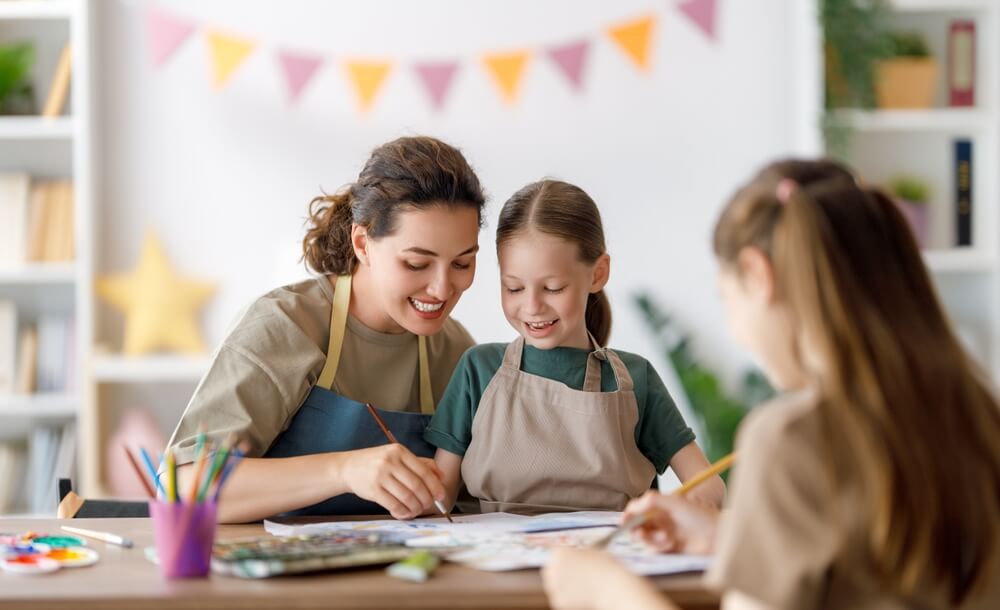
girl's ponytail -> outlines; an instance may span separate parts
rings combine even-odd
[[[585,313],[585,319],[587,330],[601,347],[606,346],[610,335],[612,321],[612,317],[610,303],[603,289],[599,291],[588,295],[587,303]]]

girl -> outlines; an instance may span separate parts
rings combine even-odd
[[[664,551],[716,553],[707,583],[723,592],[723,608],[1000,608],[1000,443],[1000,405],[985,383],[986,375],[968,358],[949,326],[905,220],[891,200],[878,191],[859,187],[845,169],[828,162],[788,162],[770,165],[735,195],[718,220],[713,244],[720,263],[720,286],[733,334],[759,359],[773,383],[787,392],[772,403],[754,410],[740,429],[730,506],[722,516],[679,498],[651,494],[629,505],[624,517],[646,513],[645,539]],[[580,608],[671,608],[647,583],[624,573],[605,556],[580,552],[560,552],[544,575],[554,606]],[[615,591],[596,592],[587,579],[596,569],[616,583]]]
[[[669,464],[683,481],[708,465],[654,368],[642,357],[605,348],[612,316],[603,290],[611,270],[600,215],[592,199],[578,187],[563,182],[546,180],[528,185],[513,195],[500,212],[497,235],[504,316],[521,336],[510,344],[479,345],[464,354],[424,437],[438,448],[435,458],[452,503],[462,480],[484,511],[537,512],[584,509],[622,510],[628,500],[648,491],[656,472],[663,472]],[[700,487],[701,500],[718,506],[725,491],[720,478]]]
[[[305,261],[320,277],[274,290],[251,304],[221,345],[174,432],[170,445],[181,463],[192,461],[199,424],[218,441],[234,431],[249,447],[248,457],[234,473],[224,492],[219,512],[221,521],[250,521],[287,511],[324,514],[371,514],[387,510],[397,519],[419,515],[445,494],[432,459],[433,448],[422,441],[422,432],[461,354],[474,343],[464,328],[448,316],[473,279],[484,198],[478,178],[458,150],[431,137],[401,138],[376,148],[355,182],[336,194],[316,197],[310,205],[310,226],[303,241]],[[385,410],[381,416],[403,445],[390,445],[364,406],[365,401]]]

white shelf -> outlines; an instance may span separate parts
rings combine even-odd
[[[69,19],[73,13],[72,2],[65,0],[2,0],[0,4],[0,19]]]
[[[970,248],[958,248],[942,250],[928,250],[923,252],[924,259],[928,268],[934,272],[951,273],[992,272],[1000,267],[997,258],[981,251]]]
[[[186,382],[197,383],[209,368],[211,360],[208,356],[194,357],[165,355],[138,357],[117,356],[99,356],[94,359],[93,376],[96,382],[113,383]]]
[[[890,9],[895,12],[949,12],[972,11],[988,11],[993,8],[996,0],[890,0]]]
[[[0,139],[14,140],[35,139],[71,139],[74,134],[74,123],[72,117],[64,116],[45,118],[38,116],[10,116],[0,118]]]
[[[72,263],[35,263],[11,268],[0,268],[0,284],[19,284],[34,285],[57,284],[73,284],[76,279],[76,266]]]
[[[922,110],[846,110],[837,112],[837,117],[843,120],[853,128],[860,131],[973,131],[977,132],[995,128],[995,119],[990,113],[974,108],[941,108]]]
[[[22,418],[70,418],[76,415],[78,398],[72,394],[56,393],[24,394],[0,394],[0,420],[13,417]]]

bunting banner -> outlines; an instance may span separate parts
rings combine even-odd
[[[655,56],[654,47],[659,15],[647,14],[605,26],[596,33],[557,43],[540,43],[535,47],[502,50],[489,50],[471,55],[476,58],[446,57],[431,61],[390,58],[332,57],[321,51],[301,49],[295,51],[256,41],[256,37],[205,24],[200,24],[150,3],[146,8],[145,19],[148,52],[153,69],[161,69],[196,31],[204,39],[208,50],[211,85],[218,90],[224,88],[249,58],[262,46],[273,53],[285,84],[289,103],[294,104],[300,99],[323,65],[335,59],[342,65],[346,82],[352,90],[360,112],[367,113],[372,109],[386,82],[400,65],[413,74],[425,92],[432,110],[439,113],[445,106],[451,89],[466,63],[477,64],[493,84],[503,104],[514,105],[518,101],[526,73],[531,67],[536,56],[544,58],[564,78],[570,90],[581,95],[585,89],[588,62],[600,42],[615,48],[642,74],[652,71]],[[668,0],[668,6],[686,19],[712,43],[717,42],[718,0]]]

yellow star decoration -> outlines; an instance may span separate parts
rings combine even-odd
[[[132,272],[98,278],[96,289],[101,297],[122,311],[126,317],[123,351],[126,355],[137,356],[161,349],[184,353],[202,353],[206,350],[195,319],[197,311],[215,291],[214,284],[182,278],[173,270],[157,237],[151,231],[145,238],[140,259]]]

